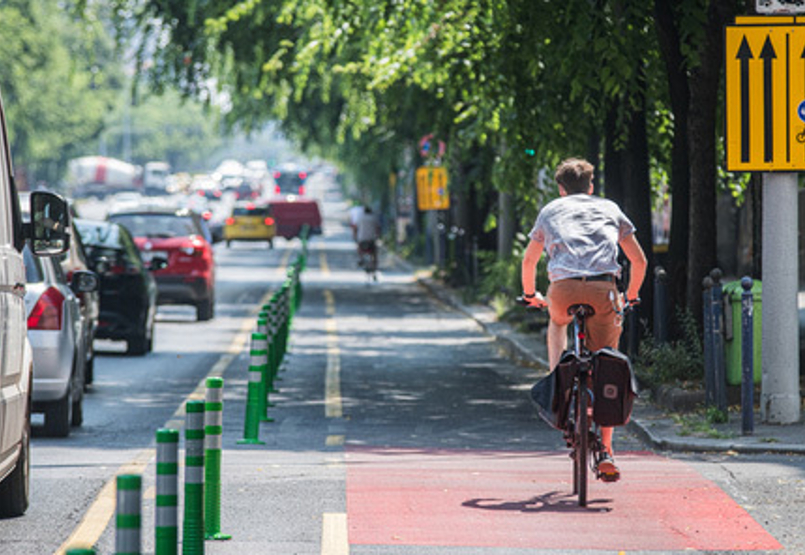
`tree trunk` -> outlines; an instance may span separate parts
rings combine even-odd
[[[667,268],[670,301],[669,314],[674,314],[674,307],[686,307],[687,260],[689,251],[690,167],[688,146],[689,142],[688,124],[690,103],[690,89],[680,42],[679,30],[674,17],[671,2],[667,0],[655,0],[655,22],[661,52],[665,61],[671,108],[674,115],[674,134],[672,142],[670,181],[670,190],[672,197],[672,207],[670,241]],[[673,330],[671,334],[676,335],[679,330]]]
[[[649,153],[647,135],[647,124],[645,106],[645,79],[640,79],[641,90],[636,91],[627,105],[634,107],[634,111],[629,116],[627,147],[624,153],[624,212],[632,221],[637,229],[637,238],[649,261],[649,265],[641,295],[642,302],[638,313],[641,320],[650,332],[653,322],[653,244]],[[646,330],[639,328],[636,338],[632,329],[632,334],[635,344]],[[632,352],[636,354],[636,345],[630,345]]]
[[[732,14],[732,3],[728,0],[712,0],[708,10],[708,17],[700,52],[700,64],[691,70],[689,128],[690,139],[689,148],[691,174],[690,187],[690,230],[687,285],[687,306],[698,321],[702,321],[702,280],[716,265],[716,113],[718,104],[720,81],[720,73],[723,61],[723,26]]]

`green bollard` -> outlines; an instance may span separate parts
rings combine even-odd
[[[269,393],[276,392],[273,385],[270,366],[270,338],[268,322],[268,312],[261,312],[257,322],[257,334],[265,337],[264,341],[261,337],[257,348],[261,350],[264,348],[266,353],[263,375],[263,381],[266,407],[271,408],[276,405],[270,401]]]
[[[178,453],[179,441],[179,431],[174,429],[159,429],[156,433],[157,450],[156,477],[155,542],[155,555],[176,555],[178,551],[178,478],[179,457]]]
[[[270,391],[268,376],[268,352],[265,347],[267,340],[267,336],[259,333],[252,333],[250,348],[250,364],[249,371],[252,372],[252,367],[256,367],[261,372],[261,378],[259,388],[259,408],[260,420],[264,422],[274,422],[267,414],[268,402],[268,394]]]
[[[130,474],[116,476],[116,522],[115,551],[116,555],[139,555],[141,551],[141,494],[142,480],[140,475]]]
[[[218,377],[209,377],[206,382],[207,387],[205,409],[205,485],[204,489],[205,511],[205,538],[209,540],[231,540],[231,535],[221,533],[221,470],[222,448],[223,404],[223,379]]]
[[[244,428],[244,437],[236,443],[241,444],[264,445],[264,442],[259,440],[259,424],[266,411],[263,404],[265,398],[263,377],[264,369],[256,358],[250,356],[250,365],[248,371],[248,388]]]
[[[182,550],[183,555],[203,555],[204,551],[204,419],[205,402],[200,400],[191,400],[186,403],[185,454],[185,499]]]
[[[277,375],[278,367],[278,333],[279,323],[277,311],[277,302],[274,302],[270,308],[268,323],[269,334],[268,335],[268,348],[269,388],[271,392],[278,392],[275,386],[275,382],[279,380]]]

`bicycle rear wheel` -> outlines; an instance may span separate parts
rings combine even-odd
[[[589,449],[588,393],[585,386],[578,394],[576,400],[576,427],[575,431],[576,439],[575,445],[576,449],[574,464],[574,481],[577,485],[576,490],[578,497],[579,506],[585,507],[587,504],[587,487],[588,485],[587,460]]]

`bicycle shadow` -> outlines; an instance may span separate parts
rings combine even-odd
[[[514,511],[524,513],[553,513],[608,512],[612,511],[612,499],[588,499],[586,507],[579,507],[577,496],[571,493],[552,491],[527,500],[517,501],[508,501],[491,498],[478,498],[468,500],[462,503],[463,507],[474,509],[494,511]]]

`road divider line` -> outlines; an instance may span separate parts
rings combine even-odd
[[[345,435],[328,435],[326,439],[326,446],[332,447],[343,446],[345,443]]]
[[[67,539],[57,550],[54,555],[64,555],[67,549],[76,546],[94,546],[100,538],[115,512],[116,488],[116,476],[123,474],[142,474],[151,460],[156,456],[156,448],[145,448],[133,460],[119,467],[114,476],[107,481],[85,514],[83,519]],[[225,352],[201,380],[194,391],[183,400],[174,415],[165,423],[164,428],[183,429],[185,421],[185,405],[188,400],[204,400],[206,390],[206,378],[211,377],[220,377],[232,362],[243,350],[252,328],[254,317],[264,305],[270,301],[274,292],[270,291],[263,296],[258,306],[251,310],[249,317],[245,318],[241,327]],[[283,272],[290,254],[290,249],[281,267]]]
[[[327,360],[325,378],[325,417],[330,418],[343,418],[343,413],[340,380],[340,351],[338,346],[337,329],[335,318],[335,307],[334,294],[327,289],[324,293],[326,305],[326,313],[328,317],[326,322],[327,340]]]
[[[287,265],[294,249],[290,248],[286,248],[286,250],[282,257],[280,264],[276,270],[276,273],[285,276],[287,271]],[[261,306],[267,303],[270,298],[263,303],[261,302]]]
[[[323,519],[322,532],[321,555],[349,555],[349,549],[347,519],[346,513],[323,513]]]
[[[320,251],[320,266],[322,273],[326,276],[330,276],[330,271],[325,251]]]

